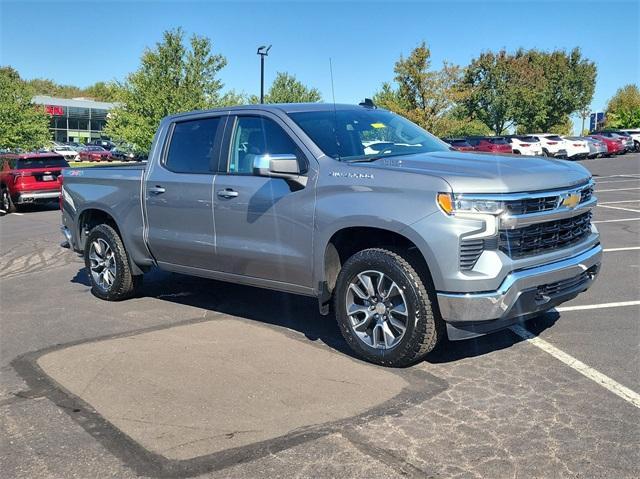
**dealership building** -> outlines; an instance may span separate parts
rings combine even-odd
[[[42,105],[50,116],[50,129],[53,140],[64,142],[80,142],[85,143],[93,139],[99,139],[104,137],[103,132],[109,111],[117,105],[115,103],[101,102],[83,98],[69,99],[58,98],[47,96],[36,96],[32,100],[33,104]]]

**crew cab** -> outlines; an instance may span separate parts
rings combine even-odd
[[[0,209],[4,214],[14,212],[19,205],[48,202],[57,199],[60,195],[60,176],[62,169],[70,166],[61,155],[54,153],[26,153],[24,154],[7,154],[0,156]]]
[[[121,300],[133,296],[145,272],[153,268],[315,297],[322,315],[333,311],[346,342],[364,359],[387,366],[404,366],[420,360],[446,336],[455,341],[499,330],[553,308],[590,287],[599,272],[602,252],[598,233],[590,218],[596,202],[591,174],[579,164],[553,159],[452,151],[450,146],[401,116],[366,104],[362,106],[313,104],[256,105],[177,114],[161,121],[145,165],[65,169],[62,193],[62,231],[70,247],[83,254],[93,295],[104,300]]]

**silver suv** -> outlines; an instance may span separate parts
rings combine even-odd
[[[133,295],[143,273],[154,266],[165,270],[316,297],[323,315],[333,310],[347,343],[361,356],[380,365],[403,366],[422,359],[444,337],[462,339],[494,331],[550,309],[587,289],[596,277],[602,256],[598,234],[590,219],[595,200],[591,175],[581,166],[563,160],[459,152],[401,116],[369,106],[307,104],[249,106],[174,115],[161,121],[146,165],[64,170],[62,229],[72,248],[83,253],[95,296],[116,301]]]

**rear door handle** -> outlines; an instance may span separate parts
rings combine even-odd
[[[216,193],[219,197],[228,199],[233,198],[238,196],[238,192],[231,189],[224,189],[226,190],[221,190]]]
[[[156,187],[149,187],[148,189],[149,193],[156,194],[156,195],[161,194],[166,192],[165,188],[158,185],[154,186]]]

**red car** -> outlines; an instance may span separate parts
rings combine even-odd
[[[100,146],[93,146],[89,145],[82,149],[79,153],[79,161],[112,161],[112,156],[110,151],[105,149]]]
[[[466,139],[456,138],[442,138],[447,143],[454,149],[458,151],[473,151],[474,149],[472,145],[468,143]]]
[[[0,208],[4,214],[15,211],[16,206],[24,204],[43,203],[59,198],[61,189],[61,170],[70,166],[62,155],[54,153],[29,153],[27,154],[9,154],[0,156]]]
[[[472,146],[474,151],[497,153],[512,153],[512,145],[503,137],[468,137],[467,142]]]
[[[618,154],[625,154],[625,146],[622,140],[615,138],[605,136],[596,134],[590,135],[590,137],[598,140],[604,143],[607,148],[607,152],[606,156],[610,156]]]

